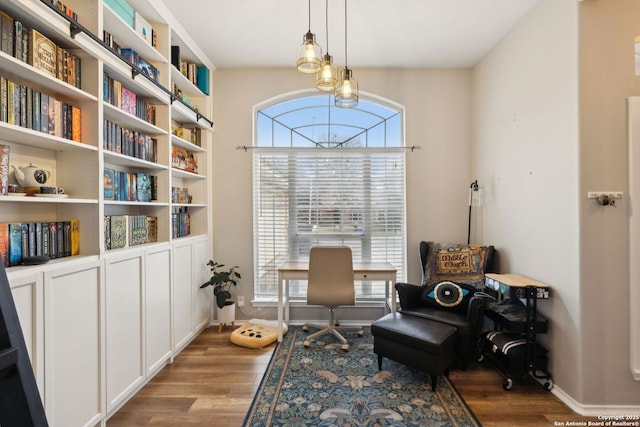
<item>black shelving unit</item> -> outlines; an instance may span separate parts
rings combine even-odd
[[[553,387],[552,379],[547,367],[547,350],[537,342],[537,334],[548,332],[548,320],[537,311],[538,299],[549,299],[549,290],[548,286],[523,276],[507,274],[488,274],[485,283],[486,287],[497,295],[497,302],[488,305],[485,310],[485,316],[495,324],[494,329],[484,333],[480,341],[481,359],[485,356],[492,360],[501,374],[504,378],[503,386],[504,390],[511,390],[513,383],[513,379],[526,377],[530,375],[542,382],[543,388],[548,391]]]

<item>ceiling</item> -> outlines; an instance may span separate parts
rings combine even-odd
[[[468,68],[476,64],[533,6],[538,0],[349,0],[347,4],[348,21],[347,46],[349,68],[367,67],[402,68]],[[296,51],[309,27],[309,2],[305,0],[162,0],[217,68],[256,67],[295,67]],[[326,37],[325,6],[328,1],[329,51],[339,68],[345,64],[345,43],[344,0],[311,0],[311,29],[325,54],[327,44]]]

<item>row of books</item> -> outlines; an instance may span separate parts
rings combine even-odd
[[[153,200],[157,200],[157,176],[142,172],[128,172],[120,171],[109,168],[104,168],[103,177],[103,198],[107,200],[149,202]]]
[[[155,125],[156,119],[156,115],[155,106],[149,103],[144,99],[140,97],[134,92],[123,86],[121,82],[110,77],[106,71],[103,75],[103,100],[130,114]]]
[[[190,62],[181,57],[179,46],[171,46],[171,64],[175,67],[192,83],[201,90],[204,94],[209,95],[210,88],[209,87],[209,71],[208,67]]]
[[[141,69],[142,73],[149,77],[151,79],[157,82],[159,77],[159,73],[158,69],[136,53],[133,49],[125,48],[120,50],[120,54],[131,64],[136,66]]]
[[[0,144],[0,195],[7,195],[9,186],[9,177],[10,169],[9,171],[10,161],[10,146]]]
[[[103,41],[106,46],[107,46],[117,54],[121,54],[121,51],[122,47],[116,40],[112,33],[108,32],[109,31],[103,31]]]
[[[51,258],[60,258],[79,254],[79,221],[75,219],[69,221],[49,222],[17,223],[0,223],[0,251],[5,267],[20,265],[25,257],[44,256]]]
[[[190,215],[186,207],[184,209],[179,207],[178,211],[171,214],[171,218],[172,238],[185,237],[190,235]]]
[[[70,50],[57,45],[47,37],[35,29],[30,29],[24,26],[22,22],[14,19],[7,13],[0,11],[0,50],[22,61],[31,65],[35,68],[76,87],[81,88],[81,59]]]
[[[201,128],[194,125],[189,126],[184,125],[180,126],[172,126],[172,133],[177,136],[196,145],[196,146],[201,147],[202,136],[202,132]]]
[[[134,214],[130,215],[104,215],[104,224],[105,249],[108,250],[116,249],[148,243],[157,242],[157,217],[140,214]]]
[[[184,204],[191,203],[191,198],[190,200],[188,188],[184,187],[171,187],[171,199],[172,203],[177,203]]]
[[[171,159],[171,167],[193,173],[198,173],[198,163],[193,153],[188,152],[184,148],[176,146],[172,146]]]
[[[15,82],[0,75],[0,120],[4,122],[79,142],[81,141],[81,109],[27,86]]]
[[[42,0],[43,3],[50,5],[59,10],[68,16],[72,19],[77,22],[78,20],[78,16],[76,12],[74,11],[69,7],[58,0]]]
[[[185,104],[193,108],[191,98],[179,88],[177,84],[173,83],[173,93],[177,98],[182,100]]]
[[[103,148],[110,151],[123,154],[143,160],[153,162],[157,162],[157,140],[143,133],[122,127],[118,124],[105,119],[103,131]]]

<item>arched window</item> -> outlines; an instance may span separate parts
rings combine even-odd
[[[390,262],[398,269],[398,281],[405,277],[406,253],[405,200],[405,156],[403,107],[388,101],[363,94],[356,108],[345,109],[335,107],[331,95],[304,91],[268,101],[256,107],[253,158],[255,298],[270,298],[277,295],[277,267],[284,261],[307,261],[310,247],[316,245],[346,245],[352,248],[354,261]],[[361,299],[381,299],[385,296],[384,283],[363,282],[357,284],[356,298]],[[290,296],[304,297],[307,286],[291,283]]]

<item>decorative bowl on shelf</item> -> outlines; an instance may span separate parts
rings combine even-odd
[[[32,196],[40,192],[40,187],[38,186],[36,187],[23,187],[23,192],[27,194],[28,196]]]

